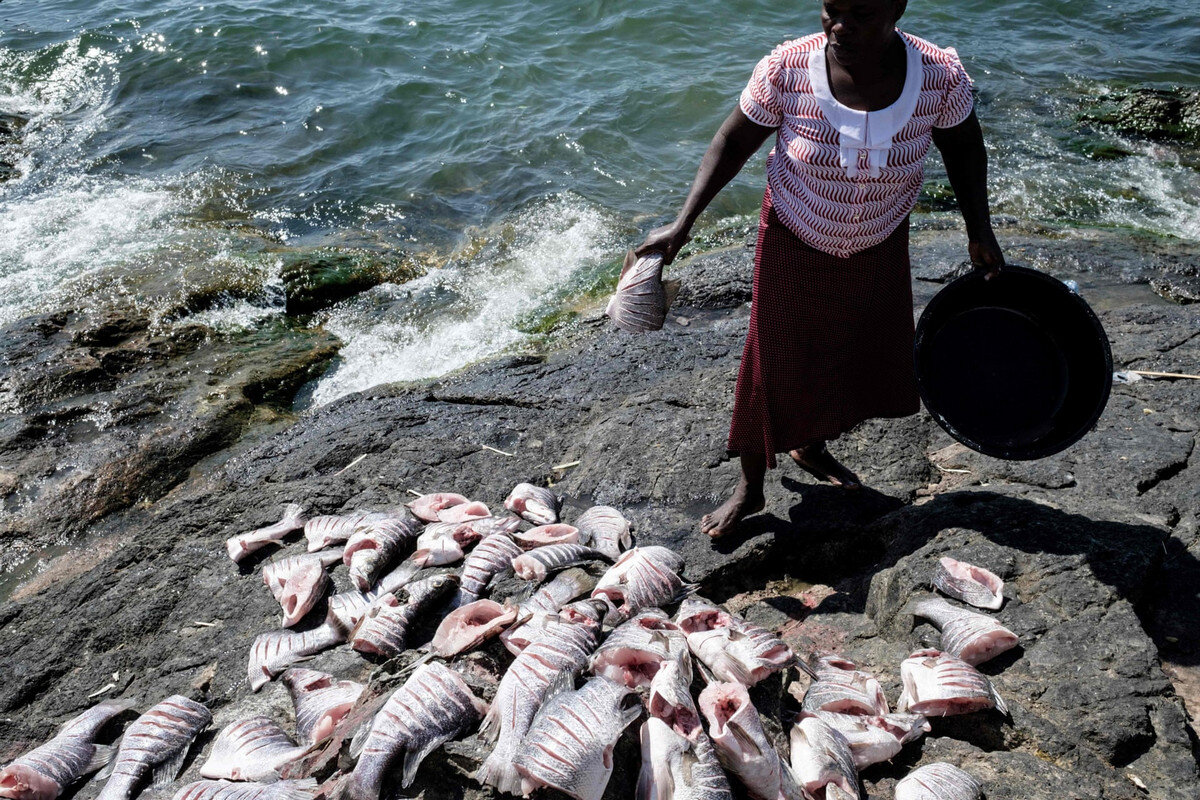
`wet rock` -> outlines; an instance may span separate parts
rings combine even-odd
[[[1078,117],[1080,121],[1104,126],[1122,133],[1139,135],[1154,139],[1176,140],[1193,144],[1200,143],[1200,92],[1184,89],[1160,89],[1144,87],[1135,87],[1125,90],[1114,90],[1099,100],[1096,104],[1080,113]]]
[[[1155,278],[1151,279],[1150,286],[1155,292],[1165,299],[1184,305],[1200,302],[1200,277],[1192,275],[1186,276]]]
[[[0,113],[0,140],[7,139],[12,139],[19,136],[31,119],[26,115],[14,113]]]
[[[288,255],[284,263],[282,274],[286,297],[286,310],[289,315],[303,315],[322,309],[384,282],[405,282],[420,273],[414,263],[396,255],[367,253],[361,250],[343,250],[327,248],[312,253]]]

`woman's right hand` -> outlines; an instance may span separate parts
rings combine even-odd
[[[635,257],[640,258],[652,252],[657,252],[663,255],[664,264],[670,264],[689,239],[689,229],[678,221],[655,229],[650,232],[642,244],[633,250]]]

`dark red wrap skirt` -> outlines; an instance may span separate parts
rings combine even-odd
[[[909,255],[909,226],[907,217],[884,242],[843,259],[809,247],[781,222],[773,209],[769,189],[763,200],[755,259],[752,311],[738,378],[728,446],[730,454],[765,453],[770,467],[775,467],[775,454],[816,442],[834,439],[868,418],[908,416],[920,410],[913,364],[914,327]]]

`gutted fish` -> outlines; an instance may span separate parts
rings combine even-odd
[[[1016,635],[991,617],[973,612],[953,605],[940,598],[932,598],[918,603],[914,610],[916,615],[928,619],[941,630],[941,650],[974,666],[981,664],[1015,647],[1019,641]]]
[[[324,515],[311,518],[304,526],[304,533],[307,543],[307,551],[313,552],[346,542],[354,532],[357,526],[367,521],[388,518],[388,514],[384,512],[359,512],[347,515]]]
[[[582,544],[580,537],[580,529],[570,525],[559,523],[537,526],[523,533],[516,533],[512,536],[524,549],[529,549],[558,544]]]
[[[936,588],[949,596],[979,608],[994,610],[1000,609],[1004,600],[1004,582],[995,574],[985,569],[947,557],[942,557],[934,571],[931,583]]]
[[[686,635],[689,649],[719,680],[740,682],[750,687],[774,672],[779,671],[797,662],[794,653],[777,635],[740,617],[699,598],[688,598],[682,603],[676,618],[680,628]]]
[[[438,662],[431,662],[420,667],[389,699],[374,717],[356,766],[344,784],[348,800],[379,800],[384,786],[384,779],[397,759],[403,756],[399,787],[406,788],[413,783],[419,765],[434,749],[476,725],[488,707],[475,696],[456,672]]]
[[[211,712],[205,706],[180,695],[173,695],[155,705],[135,720],[125,731],[116,757],[110,766],[111,773],[97,800],[128,800],[135,795],[144,778],[151,772],[154,786],[164,786],[175,780],[182,768],[185,757],[196,736],[212,722]]]
[[[438,511],[438,521],[442,522],[459,524],[491,517],[491,512],[485,503],[476,501],[459,504]]]
[[[581,531],[581,542],[586,543],[609,556],[614,561],[618,559],[622,551],[632,547],[631,524],[617,509],[607,506],[595,506],[582,513],[573,524]]]
[[[453,493],[433,493],[422,495],[406,505],[417,518],[425,522],[438,522],[438,512],[451,507],[469,502],[465,496]]]
[[[134,706],[129,701],[106,701],[94,706],[66,723],[52,739],[18,758],[0,770],[0,797],[12,800],[54,800],[74,781],[105,766],[115,754],[116,747],[96,744],[94,740],[100,731],[111,719]]]
[[[519,529],[522,522],[520,517],[510,514],[501,517],[493,516],[470,520],[463,523],[476,533],[479,540],[495,533],[501,533],[512,534]]]
[[[684,664],[690,678],[691,667],[686,638],[677,625],[671,621],[665,613],[657,609],[649,609],[639,613],[613,630],[593,656],[590,663],[591,671],[631,688],[648,687],[664,662],[677,661]]]
[[[410,583],[400,591],[403,598],[391,593],[381,596],[360,621],[351,638],[351,647],[357,651],[389,658],[397,655],[405,649],[409,630],[416,619],[458,586],[458,576],[453,574],[441,574]]]
[[[625,551],[613,566],[602,576],[592,594],[592,598],[604,600],[611,608],[605,622],[613,623],[627,619],[642,609],[662,606],[678,600],[694,587],[683,583],[678,574],[683,565],[683,558],[667,548],[659,546],[643,546]]]
[[[333,644],[348,641],[350,634],[378,597],[375,593],[365,593],[354,590],[350,590],[330,596],[327,606],[327,615],[324,625],[341,634],[341,638]],[[389,589],[381,594],[385,594],[395,590]],[[408,581],[404,581],[401,586],[405,585]]]
[[[803,716],[812,716],[831,726],[846,738],[855,766],[859,771],[875,763],[889,761],[900,753],[904,744],[919,738],[931,729],[926,717],[916,714],[894,713],[881,716],[870,716],[818,711],[814,712],[803,712]]]
[[[248,667],[248,680],[252,690],[256,692],[291,665],[346,641],[348,632],[337,623],[327,618],[323,624],[305,631],[281,630],[265,633],[256,637],[251,649]]]
[[[504,792],[519,793],[521,783],[513,764],[536,713],[555,686],[569,679],[583,668],[596,643],[600,628],[599,611],[596,607],[579,606],[577,618],[559,617],[515,659],[500,681],[494,700],[481,728],[484,737],[496,746],[475,777],[481,782],[489,784]]]
[[[200,775],[205,778],[241,781],[262,781],[278,779],[281,768],[297,760],[307,752],[307,747],[296,745],[279,725],[266,716],[256,716],[239,720],[223,728],[216,738],[208,759],[200,769]]]
[[[547,701],[537,715],[512,765],[521,776],[521,793],[526,796],[539,787],[552,787],[578,800],[600,800],[612,774],[614,746],[624,729],[640,715],[641,709],[636,695],[631,689],[602,677],[594,677],[578,690],[562,692]]]
[[[175,794],[172,800],[310,800],[317,792],[317,783],[315,779],[309,778],[302,780],[287,780],[264,784],[232,782],[221,780],[203,780],[190,783]]]
[[[280,604],[284,613],[282,625],[289,628],[299,622],[324,595],[332,583],[326,569],[342,560],[342,554],[338,549],[316,553],[308,553],[275,560],[264,565],[262,573],[263,581]]]
[[[982,787],[974,777],[960,769],[944,762],[936,762],[919,768],[898,782],[895,788],[895,800],[977,800],[981,798]]]
[[[522,483],[514,487],[505,501],[505,507],[522,518],[536,525],[545,525],[558,522],[558,513],[561,506],[561,499],[548,488],[538,487],[528,483]]]
[[[343,552],[343,562],[349,566],[350,576],[356,587],[363,591],[368,591],[382,570],[398,559],[401,553],[417,535],[417,525],[411,517],[389,516],[384,518],[362,522],[356,527]]]
[[[326,673],[300,668],[290,668],[280,676],[281,682],[288,688],[295,710],[297,736],[306,744],[314,744],[330,736],[338,724],[355,705],[365,688],[362,684],[347,680],[337,680]]]
[[[438,627],[431,643],[431,651],[439,657],[449,658],[476,647],[484,641],[498,634],[517,619],[517,609],[512,606],[499,604],[491,600],[482,599],[461,606],[446,616]]]
[[[512,568],[512,560],[523,553],[521,549],[506,533],[496,533],[486,537],[471,553],[464,561],[461,576],[461,585],[455,603],[461,605],[476,600],[486,588],[494,576],[506,572]]]
[[[512,559],[511,565],[518,577],[526,580],[543,581],[549,573],[596,560],[607,560],[606,556],[601,552],[585,546],[576,544],[554,544],[542,547],[538,547]]]
[[[816,669],[816,677],[808,689],[802,703],[802,709],[809,712],[824,711],[875,716],[889,714],[889,706],[878,680],[868,673],[858,670],[853,661],[836,656],[826,656],[819,659]]]
[[[461,523],[436,522],[427,526],[418,537],[416,543],[416,550],[409,560],[417,566],[422,568],[446,565],[462,560],[466,550],[478,542],[481,537],[471,526]]]
[[[849,743],[841,733],[817,717],[807,716],[794,725],[790,734],[790,763],[793,776],[806,792],[817,794],[830,785],[835,785],[856,800],[860,797],[857,771]]]
[[[742,782],[752,796],[764,800],[778,800],[803,797],[801,791],[764,732],[759,714],[751,702],[746,688],[743,684],[734,682],[716,682],[708,685],[699,695],[699,707],[708,722],[708,731],[722,765]]]
[[[239,562],[252,553],[270,544],[279,543],[287,534],[305,527],[304,510],[302,506],[293,503],[287,505],[280,521],[269,526],[235,536],[227,540],[226,546],[229,557],[235,562]]]
[[[640,333],[660,330],[663,326],[669,306],[668,289],[662,279],[664,260],[660,253],[650,253],[638,259],[624,271],[619,280],[616,291],[606,307],[605,313],[617,327],[629,332]]]
[[[571,568],[561,572],[552,579],[540,587],[527,599],[521,602],[518,607],[522,616],[537,613],[555,613],[572,600],[590,592],[595,586],[597,580],[584,570],[577,568]]]
[[[536,613],[503,633],[501,638],[507,649],[517,656],[531,644],[547,636],[554,637],[556,626],[565,623],[570,624],[601,617],[607,608],[601,602],[588,599],[566,605],[555,613]],[[518,616],[519,622],[524,618]]]
[[[965,661],[938,650],[926,649],[913,654],[900,665],[903,688],[897,707],[899,711],[906,711],[927,716],[948,716],[995,708],[1003,714],[1008,714],[1007,706],[988,678]]]

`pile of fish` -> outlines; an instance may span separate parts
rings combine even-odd
[[[929,717],[1007,708],[978,664],[1016,645],[1016,636],[992,619],[933,596],[916,604],[914,613],[941,628],[942,650],[919,650],[899,665],[904,689],[893,711],[877,679],[844,657],[826,653],[810,666],[776,634],[697,596],[682,576],[683,558],[665,547],[633,544],[631,523],[616,509],[599,505],[563,522],[561,499],[547,488],[520,483],[505,500],[503,514],[457,493],[426,494],[394,508],[306,518],[302,507],[289,505],[279,523],[228,539],[226,550],[235,563],[302,530],[308,551],[265,562],[261,578],[281,608],[281,628],[258,636],[250,651],[247,682],[255,693],[278,677],[295,707],[294,733],[264,715],[233,720],[214,738],[197,780],[179,790],[173,800],[379,800],[414,784],[423,760],[447,741],[474,735],[483,749],[475,779],[501,792],[525,797],[546,786],[578,800],[601,800],[612,774],[616,742],[637,722],[642,759],[636,796],[641,800],[733,798],[730,776],[760,800],[863,798],[858,771],[895,757],[903,746],[930,731]],[[160,786],[176,780],[191,743],[213,721],[207,707],[173,695],[129,724],[118,749],[97,742],[101,730],[132,706],[123,702],[102,702],[66,724],[55,738],[0,770],[0,798],[53,800],[74,781],[101,768],[108,777],[100,800],[131,800],[148,780]],[[790,728],[786,758],[771,740],[748,691],[764,678],[798,667],[812,678]],[[355,682],[295,665],[339,645],[379,662],[407,653],[398,687],[386,698]],[[913,772],[896,787],[899,800],[976,800],[980,783],[951,764],[931,764]],[[955,599],[995,610],[1003,603],[1003,584],[991,572],[942,558],[931,583]],[[331,741],[351,742],[345,767],[318,785],[303,761]],[[493,653],[508,665],[493,677],[491,703],[483,701],[477,661],[471,668],[463,655],[494,640]],[[499,576],[528,582],[527,590],[501,602],[486,595]],[[340,564],[347,568],[339,593],[329,572]]]

